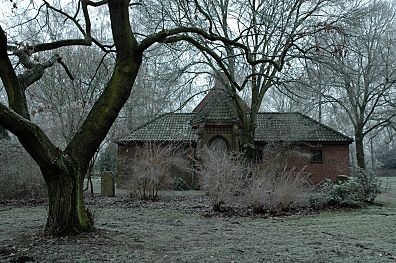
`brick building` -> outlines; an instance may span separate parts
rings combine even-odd
[[[239,152],[239,146],[240,122],[232,99],[219,83],[212,89],[191,113],[169,113],[159,117],[138,128],[118,141],[119,174],[128,174],[128,169],[126,163],[131,162],[138,146],[146,142],[165,143],[176,143],[183,146],[189,150],[191,156],[195,156],[196,150],[204,146],[230,152]],[[296,112],[292,113],[276,113],[262,112],[258,114],[255,136],[255,146],[258,158],[263,158],[269,145],[282,145],[282,149],[287,148],[288,152],[301,153],[299,154],[290,154],[287,159],[288,167],[305,167],[306,171],[310,173],[312,182],[319,182],[327,178],[335,181],[336,175],[348,175],[349,157],[349,145],[352,139],[331,128],[320,123],[311,118]],[[177,175],[183,177],[187,182],[191,182],[194,177],[194,162],[192,162],[189,172]]]

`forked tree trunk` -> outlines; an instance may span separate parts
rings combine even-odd
[[[93,231],[93,221],[91,216],[84,206],[83,197],[83,177],[88,168],[89,161],[94,155],[110,129],[129,96],[143,58],[142,52],[168,36],[169,32],[165,30],[146,38],[144,43],[139,44],[132,31],[129,19],[129,0],[109,0],[104,2],[108,4],[114,43],[116,50],[116,60],[112,75],[103,91],[92,107],[78,131],[73,137],[63,152],[55,146],[43,131],[38,126],[31,122],[25,93],[27,86],[22,86],[8,56],[7,37],[0,25],[0,77],[7,93],[9,108],[0,102],[0,123],[8,130],[17,136],[20,142],[40,167],[48,188],[49,202],[48,217],[46,227],[46,233],[50,235],[61,236]],[[60,46],[68,41],[57,41]],[[85,44],[91,44],[91,41],[81,40]],[[57,42],[46,44],[52,47]]]
[[[46,182],[48,191],[49,201],[48,216],[45,230],[46,234],[53,236],[59,236],[72,235],[84,232],[89,232],[94,230],[92,216],[89,211],[85,208],[83,198],[83,177],[78,170],[73,168],[66,171],[59,171],[55,174],[50,171],[53,169],[49,169],[43,172]]]

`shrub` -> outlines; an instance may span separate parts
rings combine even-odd
[[[321,186],[317,192],[311,196],[310,201],[311,206],[315,208],[321,208],[330,206],[351,207],[363,207],[368,203],[373,202],[382,189],[380,180],[375,175],[372,171],[360,169],[354,173],[354,176],[345,181],[334,182],[328,181]]]
[[[151,143],[147,143],[137,149],[133,157],[133,160],[127,165],[130,169],[131,173],[127,175],[125,184],[127,189],[130,190],[132,196],[137,195],[140,199],[147,200],[154,200],[158,199],[158,193],[160,189],[169,189],[173,188],[174,183],[171,177],[171,170],[173,166],[182,167],[186,167],[186,160],[183,156],[183,153],[180,148],[175,146]]]
[[[208,195],[212,203],[213,210],[218,211],[223,211],[225,207],[236,206],[240,206],[243,199],[244,192],[244,188],[246,188],[248,181],[246,180],[250,172],[250,168],[244,162],[240,155],[231,155],[224,153],[210,150],[206,148],[200,151],[201,161],[199,172],[201,180],[202,187]]]
[[[42,198],[47,195],[47,189],[39,167],[24,149],[23,149],[21,145],[15,142],[6,140],[0,140],[0,199],[21,199]]]
[[[187,191],[192,189],[184,179],[180,177],[176,177],[174,180],[174,190],[181,191]]]
[[[308,175],[304,169],[288,168],[286,164],[283,164],[274,162],[271,166],[267,164],[265,167],[258,167],[255,176],[252,181],[250,188],[248,191],[246,203],[257,212],[274,212],[283,211],[304,206],[307,204],[307,197],[311,188],[307,179]]]
[[[381,193],[383,189],[381,181],[375,174],[373,170],[369,170],[359,169],[358,170],[354,172],[354,178],[357,183],[360,187],[361,198],[366,202],[373,202],[379,193]]]
[[[306,197],[309,190],[309,184],[307,178],[308,174],[302,169],[290,168],[278,157],[283,155],[272,155],[273,158],[264,162],[259,165],[248,163],[239,155],[212,152],[206,149],[203,155],[202,161],[201,176],[203,183],[203,187],[212,202],[212,206],[215,211],[223,211],[230,207],[251,208],[256,212],[274,212],[282,210],[286,210],[307,204],[306,203]]]

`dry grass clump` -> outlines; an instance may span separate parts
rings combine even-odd
[[[294,167],[290,168],[286,165],[282,165],[278,163],[276,163],[263,167],[258,167],[255,174],[249,189],[247,191],[246,203],[256,212],[271,212],[284,211],[306,206],[311,187],[307,179],[308,175],[304,169],[299,169]]]
[[[272,152],[265,155],[267,158],[258,163],[253,163],[247,162],[239,155],[213,152],[205,148],[202,159],[200,172],[203,188],[207,193],[212,202],[213,209],[216,211],[223,211],[229,208],[249,208],[256,212],[275,212],[288,210],[306,206],[308,202],[308,194],[311,189],[308,179],[309,174],[302,168],[288,167],[286,163],[285,152],[283,151]]]

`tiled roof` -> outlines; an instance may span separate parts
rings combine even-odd
[[[352,142],[352,139],[336,131],[335,130],[299,113],[259,113],[257,119],[257,125],[255,141],[288,141],[295,142],[299,141],[320,142]],[[117,142],[124,143],[140,141],[197,141],[198,138],[196,130],[192,129],[190,122],[194,117],[195,113],[170,113],[157,118],[143,126],[134,130],[127,136]]]
[[[197,107],[199,110],[195,116],[191,120],[191,124],[196,124],[204,122],[217,122],[221,121],[234,122],[238,122],[239,120],[237,111],[232,98],[227,92],[226,90],[219,88],[215,88],[210,91]]]
[[[117,141],[121,144],[136,141],[197,141],[197,133],[191,127],[190,123],[191,118],[196,114],[194,113],[169,113],[158,117],[151,121],[141,126],[133,131],[128,135]]]
[[[300,113],[294,112],[296,113],[259,113],[257,117],[257,127],[255,137],[255,141],[317,141],[322,142],[326,141],[339,142],[352,142],[352,139],[333,129],[325,125],[321,124],[315,120]]]

